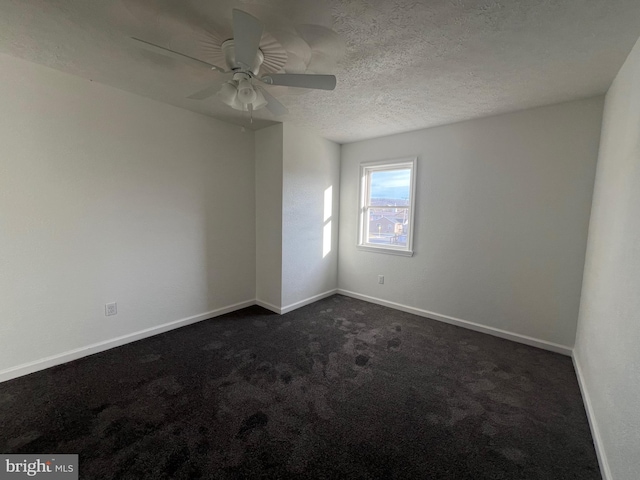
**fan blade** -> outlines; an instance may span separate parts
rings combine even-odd
[[[220,90],[223,80],[221,80],[212,84],[201,90],[187,97],[187,98],[195,100],[202,100],[210,97],[216,94]]]
[[[261,78],[260,80],[267,84],[294,87],[316,89],[331,90],[335,89],[336,83],[336,77],[332,75],[293,74],[273,74]]]
[[[263,31],[263,25],[258,19],[247,13],[237,9],[233,9],[233,29],[235,53],[235,61],[243,67],[249,70],[253,69]]]
[[[151,43],[134,37],[130,38],[135,41],[138,46],[144,49],[172,58],[182,61],[190,65],[195,66],[200,68],[204,67],[224,73],[227,71],[219,67],[197,59]]]
[[[284,115],[289,113],[287,109],[283,104],[270,94],[263,88],[256,86],[260,91],[263,95],[267,103],[266,108],[275,116],[279,116]]]

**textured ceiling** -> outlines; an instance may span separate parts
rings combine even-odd
[[[253,125],[249,125],[248,113],[234,111],[213,97],[201,102],[185,98],[218,79],[216,72],[198,69],[137,48],[127,37],[135,36],[212,61],[216,41],[230,37],[231,8],[236,7],[251,12],[264,22],[268,33],[263,40],[287,51],[286,72],[334,73],[339,84],[334,92],[273,88],[269,90],[289,108],[289,114],[276,120],[308,126],[327,138],[342,143],[605,93],[640,33],[640,0],[440,0],[422,1],[400,0],[251,0],[1,0],[0,5],[0,51],[105,84],[251,128],[260,128],[276,121],[264,110],[256,112]]]

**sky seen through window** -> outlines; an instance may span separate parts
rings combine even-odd
[[[403,169],[399,170],[391,170],[375,171],[371,173],[371,199],[389,199],[406,200],[409,198],[410,176],[411,173],[409,169]]]

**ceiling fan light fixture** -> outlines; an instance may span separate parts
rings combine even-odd
[[[268,102],[265,100],[264,96],[260,90],[256,89],[255,92],[256,94],[256,98],[252,103],[253,110],[257,110],[262,108],[266,106]]]
[[[237,90],[238,94],[238,100],[244,104],[252,104],[256,100],[257,96],[256,92],[254,88],[251,84],[249,80],[244,79],[239,81]]]
[[[223,103],[227,104],[233,108],[236,108],[236,104],[238,103],[237,98],[238,92],[233,82],[229,81],[224,83],[219,91],[217,95]]]

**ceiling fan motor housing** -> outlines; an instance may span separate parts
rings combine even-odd
[[[244,69],[236,62],[235,57],[235,45],[233,39],[228,39],[220,46],[224,54],[226,62],[229,68],[233,71],[240,70]],[[259,70],[264,60],[264,56],[262,51],[258,49],[251,71],[252,75],[258,75]]]

